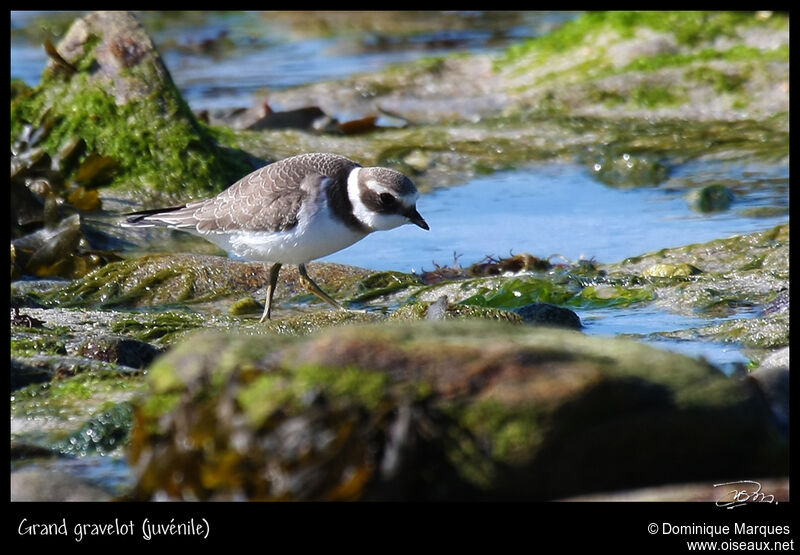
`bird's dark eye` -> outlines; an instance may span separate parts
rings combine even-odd
[[[391,207],[395,205],[397,201],[394,196],[389,193],[381,193],[380,196],[381,203],[386,207]]]

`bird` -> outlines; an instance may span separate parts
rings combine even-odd
[[[418,190],[410,178],[396,170],[384,167],[364,167],[349,158],[333,153],[306,153],[289,157],[264,166],[245,176],[214,197],[177,206],[128,213],[121,225],[127,227],[166,227],[188,232],[206,239],[224,249],[233,258],[263,262],[269,274],[264,310],[260,322],[270,319],[272,300],[282,265],[294,264],[298,266],[301,284],[313,294],[336,309],[346,310],[318,286],[308,274],[306,266],[309,262],[346,248],[375,231],[392,229],[405,224],[413,224],[427,231],[431,228],[417,210]]]

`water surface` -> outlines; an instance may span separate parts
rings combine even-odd
[[[610,187],[595,180],[587,167],[572,164],[542,165],[476,178],[463,185],[438,190],[420,197],[417,208],[432,228],[428,233],[411,224],[388,232],[374,233],[358,243],[323,260],[383,270],[416,271],[433,269],[433,264],[452,265],[455,255],[464,266],[477,262],[487,256],[500,257],[526,252],[544,258],[558,254],[570,260],[585,258],[604,263],[611,263],[656,250],[764,230],[788,220],[788,168],[780,165],[743,164],[739,162],[693,162],[673,169],[669,180],[660,186],[625,189]],[[727,181],[741,191],[729,210],[716,213],[702,213],[691,210],[687,185]],[[786,211],[769,217],[751,217],[744,210],[765,205],[783,207]]]

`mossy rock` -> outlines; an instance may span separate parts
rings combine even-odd
[[[690,264],[682,263],[668,264],[670,263],[655,264],[645,269],[642,273],[642,277],[655,278],[686,278],[703,272]]]
[[[305,338],[204,333],[188,338],[155,363],[148,374],[149,393],[137,400],[130,455],[138,480],[130,499],[327,499],[549,499],[582,493],[681,481],[706,480],[723,475],[774,475],[787,471],[788,456],[760,396],[747,383],[728,378],[704,362],[629,341],[597,338],[566,330],[535,329],[494,322],[473,321],[363,325],[329,329]],[[730,457],[730,445],[749,445],[738,457]]]
[[[522,318],[513,312],[496,308],[464,305],[450,305],[445,308],[441,315],[440,320],[454,320],[471,319],[492,320],[510,323],[522,323]],[[417,302],[398,307],[389,317],[389,321],[412,321],[429,319],[429,311],[433,303],[425,302]]]
[[[114,308],[168,305],[180,303],[206,303],[246,293],[253,293],[266,287],[268,276],[264,264],[238,261],[224,257],[182,254],[154,255],[112,263],[64,286],[34,295],[37,301],[47,306]],[[311,263],[308,270],[319,285],[330,294],[336,296],[348,296],[357,290],[359,280],[370,272],[364,269],[328,263]],[[307,292],[301,285],[296,268],[287,268],[281,274],[274,301],[279,302]]]
[[[757,332],[757,325],[742,323],[724,323],[710,326],[707,330],[718,330],[720,341],[729,342],[738,329],[742,344],[774,347],[788,344],[788,318],[775,318],[777,310],[770,309],[777,300],[776,309],[782,304],[780,291],[789,291],[789,223],[765,231],[742,235],[674,248],[666,249],[627,259],[618,264],[606,265],[610,278],[621,280],[640,275],[646,277],[659,304],[673,311],[694,315],[700,312],[707,316],[731,317],[743,310],[752,313],[754,309],[760,308],[765,320],[769,320],[769,334],[756,333],[752,338],[745,328]]]
[[[726,186],[719,184],[714,184],[696,190],[689,193],[688,200],[690,207],[694,210],[704,213],[724,211],[729,209],[735,198],[734,193]]]
[[[38,86],[24,94],[17,94],[11,104],[11,137],[17,136],[25,121],[34,125],[47,121],[51,127],[42,147],[53,156],[68,142],[80,137],[87,146],[85,157],[99,156],[113,163],[116,169],[110,186],[123,193],[145,194],[160,201],[193,198],[219,192],[253,169],[247,155],[221,146],[212,132],[197,120],[179,92],[147,33],[134,15],[128,12],[100,11],[76,20],[55,50]]]

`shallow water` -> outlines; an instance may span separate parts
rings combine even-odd
[[[621,335],[637,337],[639,341],[655,347],[683,354],[695,358],[703,358],[727,374],[732,375],[742,372],[749,361],[738,346],[705,341],[682,341],[669,338],[648,337],[649,334],[674,331],[695,327],[699,328],[728,319],[723,317],[715,319],[685,316],[667,311],[651,304],[647,306],[628,309],[613,308],[577,311],[584,326],[583,331],[589,335],[612,337]],[[738,314],[730,318],[743,318],[748,314]]]
[[[433,269],[434,265],[453,265],[454,252],[462,266],[478,262],[486,256],[501,257],[526,252],[545,258],[551,255],[561,255],[571,260],[582,258],[611,263],[659,249],[679,246],[768,229],[788,219],[788,166],[709,162],[693,162],[673,169],[669,180],[657,187],[622,189],[607,186],[593,179],[588,168],[576,165],[546,165],[499,173],[474,179],[462,186],[451,187],[423,195],[418,202],[418,208],[431,227],[429,233],[410,225],[390,231],[372,234],[360,242],[323,260],[383,270],[416,271]],[[728,211],[706,214],[693,211],[683,188],[688,183],[728,182],[730,187],[742,191]],[[761,218],[749,217],[741,211],[766,205],[784,208],[778,215]]]
[[[315,24],[313,15],[282,16],[263,12],[181,12],[169,17],[155,12],[138,13],[140,20],[151,35],[179,89],[193,110],[248,107],[253,103],[255,93],[267,89],[277,90],[292,86],[340,78],[355,74],[378,71],[391,64],[453,52],[489,52],[501,49],[516,41],[538,35],[576,16],[575,12],[461,12],[408,13],[404,25],[392,20],[392,13],[367,14],[362,22],[356,13],[350,23],[334,18],[332,24]],[[11,11],[11,76],[20,78],[30,85],[37,85],[48,60],[41,45],[46,34],[33,31],[43,21],[61,21],[65,29],[71,20],[88,12],[25,12]]]

